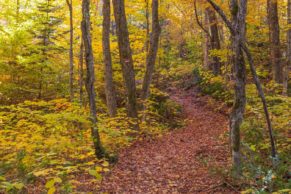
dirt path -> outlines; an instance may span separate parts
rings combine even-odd
[[[185,115],[187,119],[186,126],[182,129],[170,132],[161,138],[151,141],[146,141],[138,142],[126,150],[121,153],[118,162],[110,174],[105,177],[102,183],[102,191],[110,193],[173,193],[233,193],[232,189],[222,186],[216,186],[223,182],[220,177],[210,171],[217,171],[218,168],[213,168],[213,166],[224,168],[228,165],[229,152],[225,139],[222,134],[227,131],[227,117],[215,112],[205,105],[205,98],[195,96],[195,92],[187,92],[176,91],[171,97],[183,106]]]

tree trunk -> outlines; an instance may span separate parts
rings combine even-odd
[[[260,96],[262,102],[265,115],[267,123],[269,136],[270,140],[271,149],[271,153],[273,165],[276,165],[278,160],[276,148],[273,133],[272,125],[269,113],[265,96],[258,76],[254,65],[254,61],[252,55],[250,51],[246,45],[246,40],[242,39],[239,39],[241,48],[242,48],[248,60],[250,66],[250,70],[252,74],[254,82],[257,88],[259,96]],[[227,18],[227,17],[224,13],[220,7],[211,0],[207,0],[207,2],[211,4],[211,5],[217,12],[221,17],[227,26],[230,31],[231,35],[234,36],[238,33],[236,29],[232,24]]]
[[[210,40],[209,34],[210,34],[208,30],[208,28],[205,29],[208,31],[208,33],[204,33],[204,40],[203,55],[204,55],[203,60],[203,65],[205,68],[205,69],[209,70],[211,69],[210,66],[209,54],[210,46],[210,42],[209,38]],[[209,26],[209,22],[208,15],[205,9],[204,20],[204,26]]]
[[[245,39],[245,32],[246,26],[245,22],[247,5],[247,0],[231,0],[230,4],[230,8],[232,15],[232,22],[236,32],[238,32],[232,36],[233,61],[233,66],[235,78],[235,97],[233,106],[230,118],[231,144],[232,152],[232,158],[234,174],[236,177],[241,175],[242,166],[241,164],[240,141],[240,127],[243,120],[243,116],[245,111],[246,99],[246,93],[245,89],[246,79],[246,68],[242,49],[240,45],[240,42]]]
[[[150,26],[149,19],[149,0],[145,0],[145,9],[146,25],[146,40],[145,45],[146,53],[148,53],[150,41],[150,29],[149,24]]]
[[[127,25],[127,22],[125,13],[124,0],[113,0],[113,4],[115,20],[116,24],[116,30],[118,41],[120,60],[122,67],[123,78],[125,82],[127,92],[128,104],[128,116],[133,118],[137,118],[138,116],[137,109],[136,90],[135,75],[132,56],[132,52],[130,47],[129,36]]]
[[[74,69],[73,52],[73,35],[74,31],[73,26],[73,9],[72,0],[66,0],[69,9],[70,19],[70,52],[69,50],[70,65],[69,76],[70,74],[69,82],[70,100],[71,101],[73,101],[74,95],[73,78],[74,80]]]
[[[288,26],[287,37],[287,63],[285,65],[284,70],[283,91],[283,95],[288,96],[288,88],[289,70],[291,62],[291,31],[290,27],[289,28]],[[287,13],[288,21],[288,25],[290,26],[291,24],[291,0],[288,0]]]
[[[85,53],[85,58],[87,69],[86,88],[88,93],[90,110],[92,125],[91,133],[92,135],[94,146],[96,157],[100,159],[104,156],[104,150],[102,146],[101,145],[100,138],[98,130],[97,121],[97,112],[96,108],[94,84],[95,81],[94,62],[92,47],[90,29],[90,0],[83,0],[82,3],[82,13],[83,17],[82,24],[82,35],[84,43]]]
[[[146,70],[143,82],[142,93],[142,97],[144,100],[148,98],[150,86],[151,83],[154,70],[157,53],[159,44],[159,37],[161,32],[161,28],[159,24],[159,13],[158,11],[159,7],[158,0],[153,0],[152,3],[152,35],[150,41],[150,45],[147,56],[146,63]]]
[[[217,23],[217,18],[215,13],[212,8],[208,7],[207,9],[206,7],[206,14],[209,21],[208,22],[210,26],[210,47],[211,50],[220,50],[221,48],[219,34]],[[219,59],[219,57],[214,56],[213,58],[212,56],[211,69],[214,75],[217,75],[221,73],[221,63]]]
[[[16,16],[17,24],[19,22],[19,18],[20,6],[20,0],[17,0],[16,3]]]
[[[113,82],[112,63],[110,47],[110,0],[104,0],[103,5],[103,31],[102,33],[103,57],[105,69],[105,89],[106,99],[109,115],[112,117],[116,116],[117,113],[116,96]]]
[[[273,76],[274,81],[278,83],[282,83],[283,77],[283,72],[281,59],[280,42],[280,31],[279,27],[278,10],[278,4],[277,0],[267,0],[267,8],[269,29],[270,45],[270,53],[272,66]]]
[[[79,98],[80,106],[83,106],[83,101],[84,97],[83,90],[83,75],[84,67],[83,69],[84,59],[83,61],[84,55],[84,47],[83,38],[81,37],[80,51],[79,56]]]

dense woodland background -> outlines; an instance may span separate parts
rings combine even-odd
[[[281,0],[195,0],[95,0],[0,0],[0,193],[65,193],[82,192],[87,185],[75,177],[82,176],[89,177],[88,181],[96,186],[92,190],[97,191],[103,178],[118,159],[119,151],[128,147],[137,140],[160,137],[169,131],[176,130],[185,125],[182,113],[182,107],[170,97],[173,90],[180,89],[187,91],[194,88],[198,95],[211,97],[207,103],[214,104],[217,112],[225,112],[230,121],[229,130],[224,135],[232,155],[229,161],[233,166],[226,170],[216,169],[219,176],[226,177],[236,189],[246,193],[290,193],[291,181],[290,157],[291,101],[290,95],[291,31],[291,0]]]

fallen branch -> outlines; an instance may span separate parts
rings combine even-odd
[[[215,185],[207,189],[202,191],[204,193],[208,192],[222,186],[226,185],[223,181],[222,183]]]
[[[223,182],[218,184],[211,187],[207,189],[202,191],[204,193],[208,192],[220,187],[224,186],[225,187],[229,187],[237,193],[240,193],[239,190],[229,183],[225,181]]]

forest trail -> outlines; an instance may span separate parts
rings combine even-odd
[[[102,183],[101,190],[108,193],[131,193],[135,194],[140,193],[235,193],[235,191],[225,185],[221,177],[214,174],[217,169],[222,169],[228,165],[229,152],[226,139],[223,135],[228,129],[228,120],[226,116],[213,110],[207,106],[207,97],[201,97],[197,96],[195,91],[184,91],[179,90],[172,92],[171,98],[183,106],[183,113],[186,118],[186,125],[181,129],[172,131],[160,138],[153,140],[144,140],[133,145],[120,153],[118,162],[113,169],[112,172],[105,177]]]

